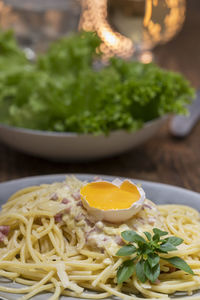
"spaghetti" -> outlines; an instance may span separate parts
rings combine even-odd
[[[88,214],[82,205],[79,190],[84,183],[74,177],[70,177],[64,182],[60,182],[31,187],[19,191],[12,196],[3,207],[0,216],[0,275],[23,285],[19,289],[5,285],[0,286],[0,291],[8,293],[25,294],[19,299],[26,300],[41,292],[48,292],[52,293],[49,299],[53,300],[58,299],[62,295],[91,299],[107,298],[113,295],[123,299],[141,299],[141,293],[145,298],[164,299],[170,299],[169,295],[178,292],[184,292],[189,296],[200,287],[200,220],[199,213],[190,207],[178,205],[167,205],[157,206],[147,199],[139,213],[123,224],[118,225],[96,220]],[[174,235],[184,239],[184,243],[180,245],[178,250],[164,256],[168,257],[176,255],[183,258],[195,272],[194,276],[171,267],[167,261],[160,261],[161,272],[158,282],[141,284],[134,275],[122,285],[117,285],[116,276],[117,271],[124,259],[114,255],[123,243],[121,232],[128,229],[132,229],[141,234],[145,231],[151,232],[154,227],[168,231],[170,235]],[[194,299],[200,299],[199,295]]]

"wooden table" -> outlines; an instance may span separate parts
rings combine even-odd
[[[151,139],[149,142],[138,148],[122,155],[109,159],[105,159],[100,161],[84,163],[60,163],[52,162],[19,153],[0,143],[0,181],[3,181],[28,176],[58,173],[97,173],[136,178],[166,183],[180,186],[200,192],[200,122],[194,129],[191,135],[185,139],[177,139],[172,137],[169,132],[167,125],[160,130],[155,138]],[[196,87],[200,86],[200,35],[199,31],[200,27],[200,0],[190,0],[188,3],[188,12],[186,21],[182,30],[177,37],[166,45],[160,46],[155,50],[155,55],[157,63],[166,68],[182,72],[193,84]]]

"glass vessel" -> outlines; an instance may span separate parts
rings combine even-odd
[[[80,27],[87,30],[95,30],[102,39],[103,43],[101,46],[101,50],[105,53],[105,57],[108,57],[114,54],[124,57],[131,57],[132,55],[141,60],[148,63],[152,58],[151,49],[160,43],[165,43],[174,37],[181,28],[185,19],[186,4],[186,0],[82,0],[82,7],[83,7]]]

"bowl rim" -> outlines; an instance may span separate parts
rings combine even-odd
[[[97,137],[104,136],[108,136],[115,133],[123,132],[129,134],[135,133],[147,127],[150,127],[152,124],[166,120],[168,120],[167,119],[169,115],[167,114],[151,120],[146,122],[144,122],[143,126],[137,130],[128,131],[124,129],[115,130],[111,131],[110,132],[108,135],[104,134],[100,134],[96,135],[91,133],[86,133],[66,132],[50,131],[46,130],[30,129],[28,128],[18,127],[10,125],[5,125],[7,124],[0,123],[0,131],[3,129],[5,129],[16,132],[21,133],[33,135],[47,136],[62,137],[70,137],[89,136]]]

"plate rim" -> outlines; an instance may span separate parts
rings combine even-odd
[[[75,173],[72,172],[68,173],[61,173],[49,174],[37,175],[22,177],[5,181],[0,182],[0,188],[4,185],[8,185],[32,179],[36,179],[35,180],[44,178],[63,177],[69,176],[86,177],[97,177],[95,176],[111,179],[114,177],[124,180],[125,179],[130,179],[136,182],[143,184],[156,185],[159,187],[174,189],[178,190],[181,192],[185,192],[189,194],[193,194],[195,196],[199,196],[200,198],[200,193],[186,188],[175,185],[168,184],[154,181],[150,181],[136,178],[122,176],[112,175],[93,173]]]

